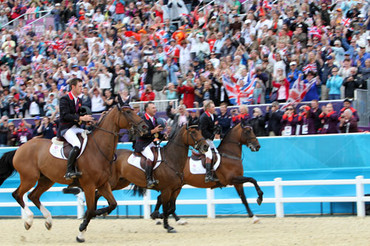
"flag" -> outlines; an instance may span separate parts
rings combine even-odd
[[[317,67],[315,61],[314,63],[310,63],[303,67],[303,71],[306,75],[309,71],[311,71],[315,73],[317,72]]]
[[[238,98],[238,104],[251,104],[253,101],[253,94],[256,83],[256,76],[254,72],[254,68],[252,67],[251,66],[249,73],[248,73],[246,82],[240,90],[240,92]]]
[[[306,83],[305,84],[303,80],[301,80],[302,73],[297,80],[294,83],[291,89],[290,88],[289,96],[286,103],[282,106],[281,110],[283,110],[287,107],[293,105],[295,105],[302,101],[306,94],[314,84],[315,82],[316,84],[316,78],[314,78]]]
[[[308,28],[308,32],[310,36],[319,35],[320,35],[319,28],[318,30],[317,26],[313,26],[313,27]]]
[[[223,86],[224,86],[228,96],[230,104],[236,105],[237,104],[238,96],[240,92],[239,86],[233,82],[229,76],[225,74],[222,75]]]
[[[351,23],[351,19],[349,18],[342,18],[341,23],[343,25],[346,27],[349,27]]]
[[[266,10],[271,10],[272,8],[270,2],[266,0],[264,0],[263,3],[263,8],[268,9]]]
[[[71,28],[73,28],[77,23],[77,18],[73,16],[73,17],[69,19],[68,23],[68,27]]]

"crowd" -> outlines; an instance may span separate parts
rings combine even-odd
[[[217,106],[225,107],[242,101],[249,104],[269,103],[275,101],[284,104],[298,87],[304,87],[302,101],[353,98],[355,89],[367,89],[370,71],[370,43],[369,2],[364,0],[325,0],[277,1],[260,0],[250,1],[217,0],[207,6],[204,1],[172,0],[149,1],[113,0],[38,1],[6,0],[1,2],[0,19],[1,30],[0,39],[0,112],[3,119],[25,117],[58,117],[58,99],[69,91],[67,80],[77,77],[84,80],[82,104],[98,114],[116,104],[116,97],[119,93],[126,103],[134,101],[177,100],[187,108],[201,107],[204,100],[213,100]],[[27,23],[41,16],[43,10],[50,11],[49,18],[53,18],[54,26],[47,26],[44,32],[39,32]],[[294,111],[282,114],[285,124],[290,124]],[[249,88],[247,100],[239,100],[243,95],[245,86]],[[4,24],[24,14],[28,14],[5,27]],[[264,117],[273,119],[274,106]],[[297,130],[292,126],[291,131],[312,131],[303,127]],[[298,112],[297,121],[308,119]],[[326,131],[318,128],[316,123],[315,132]],[[313,110],[302,108],[307,114]],[[238,115],[244,115],[242,106]],[[274,131],[276,135],[281,134],[280,129]],[[256,109],[255,114],[263,114]]]

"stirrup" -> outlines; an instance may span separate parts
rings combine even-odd
[[[80,172],[67,172],[64,176],[65,179],[68,180],[74,179],[81,176],[83,174]]]
[[[206,173],[205,179],[205,183],[211,182],[215,182],[215,180],[212,174],[211,175],[207,175]]]

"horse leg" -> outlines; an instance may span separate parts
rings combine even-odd
[[[35,189],[28,195],[28,197],[36,206],[42,213],[45,219],[46,219],[45,223],[45,227],[49,230],[51,229],[52,225],[52,217],[50,212],[41,204],[40,200],[39,200],[41,195],[51,187],[53,186],[54,182],[51,181],[51,180],[44,176],[42,176],[39,180],[37,185]]]
[[[32,212],[27,205],[25,205],[23,198],[24,194],[28,191],[36,184],[37,180],[37,178],[33,179],[33,181],[30,177],[27,181],[22,175],[21,177],[21,183],[19,187],[12,193],[13,198],[17,201],[24,210],[25,215],[24,220],[24,225],[26,230],[28,230],[31,228],[33,221],[33,216],[34,216]]]
[[[242,184],[248,182],[253,184],[256,190],[258,195],[257,202],[258,205],[262,205],[261,204],[263,200],[263,192],[259,186],[257,182],[254,178],[250,177],[239,176],[235,177],[231,180],[231,184],[233,185]]]
[[[97,205],[99,198],[103,195],[100,194],[98,190],[95,192],[95,210],[97,210]]]
[[[86,209],[85,217],[79,228],[80,233],[79,234],[76,238],[77,242],[85,242],[85,238],[84,235],[86,231],[88,225],[90,221],[94,216],[95,218],[95,186],[91,184],[84,187],[82,187],[85,193],[85,198],[87,206],[87,211]]]
[[[176,208],[176,200],[181,190],[181,187],[180,189],[174,192],[172,196],[171,203],[171,211],[170,209],[169,214],[172,214],[175,219],[176,223],[180,225],[186,225],[188,222],[185,220],[179,218],[175,212]]]
[[[117,206],[117,203],[112,193],[111,187],[109,183],[107,181],[104,185],[98,188],[98,192],[108,201],[109,206],[99,209],[98,208],[95,212],[96,216],[99,216],[103,214],[108,214],[114,210]],[[96,203],[94,204],[97,204],[97,200]]]
[[[255,223],[259,222],[259,219],[254,215],[249,206],[245,195],[243,185],[241,184],[236,184],[234,186],[246,209],[250,218],[253,218],[253,223]]]
[[[163,223],[165,230],[166,228],[168,233],[172,233],[176,232],[173,227],[170,226],[168,222],[168,219],[170,207],[170,201],[171,195],[169,191],[162,191],[161,198],[162,196],[163,210]]]
[[[158,219],[162,219],[163,217],[162,218],[159,212],[159,209],[162,204],[162,199],[160,194],[157,198],[157,202],[154,210],[151,214],[150,217],[154,220],[160,218]]]

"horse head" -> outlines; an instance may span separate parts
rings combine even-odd
[[[240,136],[241,136],[241,143],[247,145],[245,146],[249,147],[252,152],[254,152],[259,151],[260,147],[261,147],[257,138],[253,131],[253,128],[244,121],[242,121],[240,125],[241,126],[241,130],[242,132]]]
[[[192,126],[186,125],[186,130],[183,136],[184,142],[186,144],[192,146],[198,151],[203,154],[207,152],[209,147],[209,146],[204,137],[203,137],[199,128],[198,125],[190,125]]]
[[[120,95],[118,97],[118,103],[117,107],[120,113],[118,124],[119,128],[122,129],[127,129],[131,127],[135,133],[137,132],[141,135],[145,135],[148,131],[148,127],[147,125],[142,118],[137,115],[129,105],[125,105]],[[123,116],[123,120],[121,120],[121,116]]]

